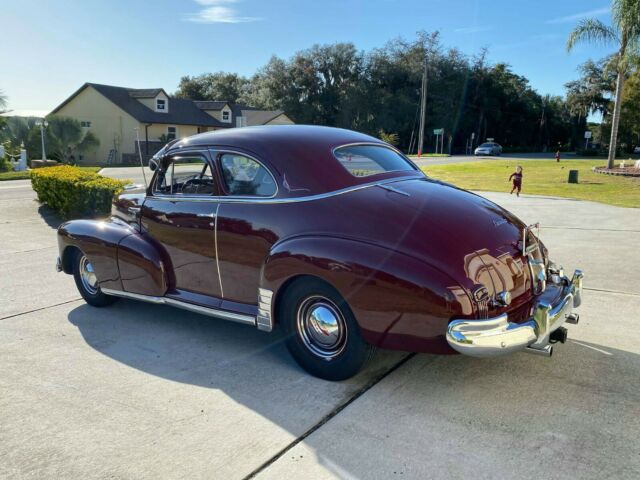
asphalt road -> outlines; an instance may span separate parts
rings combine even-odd
[[[27,181],[0,182],[0,403],[0,478],[144,478],[323,478],[485,478],[636,479],[640,477],[640,318],[640,211],[555,198],[485,194],[529,222],[542,221],[541,236],[557,261],[569,269],[581,266],[586,274],[580,325],[570,327],[570,341],[557,347],[551,359],[521,353],[501,359],[479,359],[379,352],[373,365],[355,379],[340,383],[325,382],[306,375],[288,355],[278,334],[266,334],[250,328],[173,309],[123,300],[106,309],[93,309],[80,300],[71,277],[54,272],[57,218],[38,205]]]

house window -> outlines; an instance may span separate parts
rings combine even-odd
[[[169,141],[177,138],[177,127],[173,126],[168,126],[167,129],[167,138]]]
[[[223,112],[222,110],[222,120],[227,122],[230,121],[230,113],[228,110],[224,110]]]
[[[82,128],[90,128],[91,126],[91,122],[89,121],[81,121],[80,123]]]
[[[164,99],[157,99],[156,102],[156,110],[161,111],[165,111],[166,104],[166,100]]]

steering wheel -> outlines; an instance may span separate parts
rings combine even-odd
[[[195,192],[191,192],[197,194],[199,188],[202,183],[201,180],[200,175],[197,174],[189,178],[183,182],[181,189],[181,193],[183,193],[194,186],[195,186]]]

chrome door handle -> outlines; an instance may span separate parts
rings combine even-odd
[[[127,208],[127,209],[130,214],[132,214],[136,215],[140,213],[141,209],[141,207],[139,206],[131,207],[131,206]]]

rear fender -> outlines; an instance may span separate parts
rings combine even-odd
[[[452,352],[445,339],[446,329],[450,319],[470,309],[467,296],[457,297],[454,291],[460,291],[460,287],[450,277],[424,262],[394,251],[372,244],[355,240],[321,236],[292,238],[274,246],[263,270],[262,288],[275,292],[273,310],[277,317],[278,304],[287,285],[298,277],[307,275],[322,279],[334,287],[346,299],[356,318],[366,341],[374,345],[393,349],[440,353]]]

